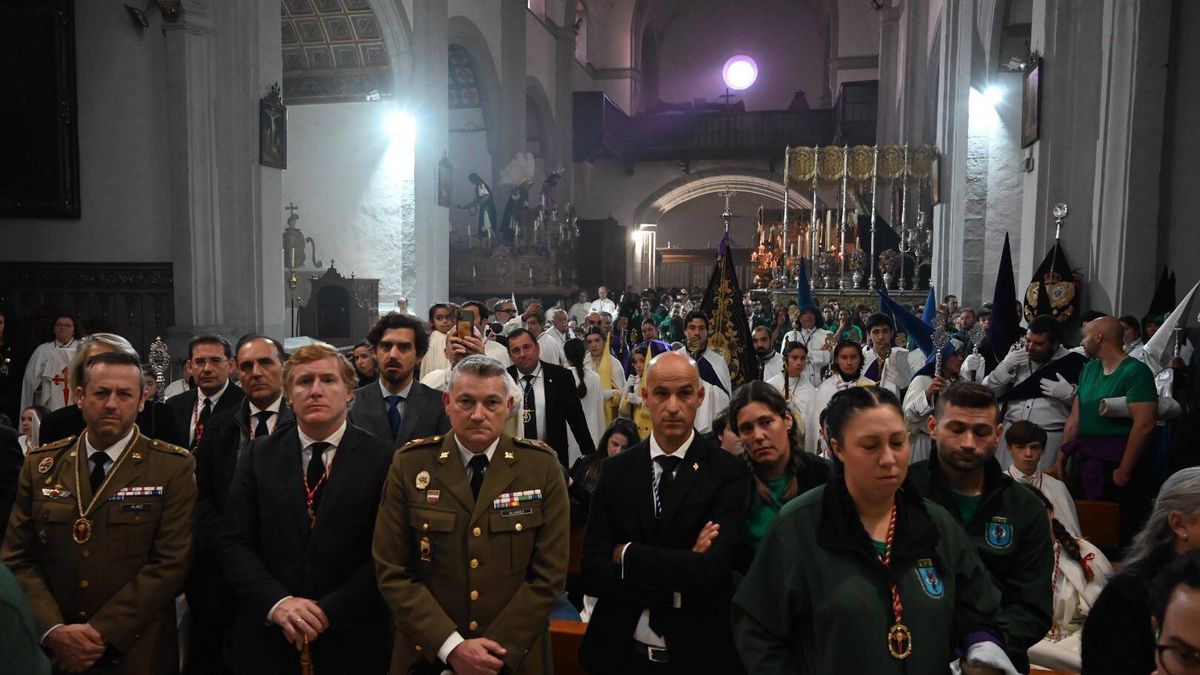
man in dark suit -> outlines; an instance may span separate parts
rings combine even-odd
[[[521,425],[525,437],[544,441],[554,449],[563,467],[569,467],[567,428],[568,424],[583,454],[593,454],[595,446],[582,409],[574,378],[567,369],[540,360],[540,346],[526,329],[516,329],[508,335],[509,356],[514,364],[507,369],[521,390],[523,402]]]
[[[6,525],[16,497],[20,474],[24,458],[16,430],[0,425],[0,527]]]
[[[695,362],[682,353],[666,352],[649,362],[641,391],[654,425],[651,437],[623,453],[606,460],[593,498],[583,552],[582,577],[584,592],[598,599],[580,650],[581,663],[591,673],[735,673],[741,670],[729,630],[731,569],[740,545],[749,487],[746,465],[694,431],[694,419],[705,395]]]
[[[166,403],[174,413],[175,427],[187,447],[195,449],[203,435],[205,426],[213,414],[238,407],[244,399],[243,391],[229,380],[234,350],[225,338],[215,335],[202,335],[192,339],[189,344],[189,371],[196,382],[197,387],[167,399]]]
[[[268,436],[277,429],[295,425],[293,412],[282,396],[282,366],[286,357],[279,342],[271,338],[252,334],[241,338],[235,352],[238,377],[246,398],[240,406],[213,415],[195,453],[198,496],[197,500],[196,553],[185,588],[191,617],[187,672],[197,674],[232,672],[222,655],[228,639],[223,637],[229,630],[234,616],[235,600],[218,560],[220,531],[227,521],[230,484],[234,481],[236,467],[254,439]]]
[[[129,354],[137,358],[137,352],[125,338],[111,333],[94,333],[83,338],[69,365],[69,378],[71,382],[80,382],[85,368],[95,356],[102,353],[117,352]],[[165,403],[148,398],[135,420],[140,432],[147,437],[178,445],[185,444],[177,432],[172,411]],[[43,418],[39,432],[39,443],[43,445],[72,436],[81,435],[87,424],[78,405],[69,405],[49,413]]]
[[[429,336],[423,323],[414,316],[392,312],[378,319],[366,335],[377,365],[378,380],[354,390],[354,401],[349,416],[350,422],[364,429],[394,447],[401,447],[413,439],[445,434],[450,428],[441,393],[415,380],[414,372],[429,347]]]
[[[370,546],[381,493],[393,454],[392,445],[347,422],[346,413],[357,378],[353,366],[331,346],[317,342],[298,349],[283,368],[284,385],[297,425],[278,428],[271,436],[255,438],[237,467],[228,511],[231,528],[223,530],[220,560],[239,604],[230,637],[229,661],[236,673],[277,674],[296,672],[301,648],[310,649],[314,670],[319,673],[382,673],[388,668],[390,624],[376,582]]]

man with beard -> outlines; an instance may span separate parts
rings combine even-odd
[[[1028,487],[1014,482],[993,459],[1002,429],[998,404],[990,389],[976,383],[956,383],[941,392],[927,426],[934,445],[930,459],[913,465],[908,475],[921,494],[946,509],[963,528],[992,577],[1001,595],[1001,609],[998,618],[1007,654],[1019,672],[1029,672],[1028,649],[1044,637],[1052,622],[1052,579],[1055,563],[1049,524],[1042,500]]]
[[[903,401],[903,411],[906,422],[910,428],[911,464],[928,459],[932,444],[927,425],[927,420],[933,413],[935,404],[939,394],[947,389],[951,384],[960,380],[964,359],[962,343],[957,340],[952,340],[943,356],[941,373],[935,372],[936,360],[931,361],[914,375]]]
[[[760,325],[755,328],[752,333],[752,344],[759,368],[756,379],[764,381],[768,381],[781,373],[783,369],[783,358],[773,347],[771,335],[771,331],[768,327]]]
[[[828,348],[830,332],[819,326],[816,307],[812,305],[798,307],[797,316],[799,327],[787,333],[784,338],[784,343],[797,342],[805,346],[807,355],[805,375],[812,387],[818,387],[822,381],[821,372],[831,361],[831,352]],[[826,310],[832,318],[832,309],[827,306]]]
[[[1062,347],[1062,326],[1053,316],[1038,316],[1028,325],[1025,347],[1015,346],[983,380],[983,384],[991,389],[1003,407],[1003,418],[1006,427],[1019,420],[1027,420],[1036,424],[1047,432],[1048,438],[1041,464],[1042,471],[1053,467],[1063,438],[1063,431],[1075,394],[1075,385],[1087,358]],[[996,457],[1004,469],[1012,464],[1006,445],[1002,440]]]
[[[349,421],[395,447],[400,447],[411,440],[445,433],[451,427],[438,391],[414,380],[414,369],[429,347],[429,336],[418,318],[393,312],[380,318],[367,333],[380,375],[379,380],[355,390],[353,403],[349,412]]]

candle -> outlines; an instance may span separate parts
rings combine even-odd
[[[290,250],[291,258],[291,263],[290,267],[294,269],[295,267],[295,249],[293,246]]]

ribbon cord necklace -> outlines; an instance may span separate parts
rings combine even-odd
[[[75,493],[79,516],[74,522],[72,528],[72,537],[74,542],[79,545],[85,545],[90,539],[93,528],[93,522],[90,517],[97,507],[102,502],[99,498],[118,471],[129,454],[129,450],[141,435],[135,425],[134,433],[130,441],[122,450],[118,459],[96,491],[91,496],[91,500],[85,509],[83,504],[81,488],[84,480],[80,474],[83,465],[87,464],[86,442],[83,435],[77,443],[76,457],[83,460],[76,462],[76,473],[77,483]]]
[[[321,477],[313,487],[309,487],[306,473],[302,471],[302,478],[306,499],[306,508],[310,526],[310,530],[315,528],[316,512],[314,506],[314,500],[325,484],[332,470],[333,464],[336,459],[336,455],[330,461]]]
[[[903,613],[903,607],[898,588],[891,572],[892,552],[897,514],[897,505],[893,503],[885,544],[885,551],[883,555],[876,554],[886,571],[892,602],[892,610],[894,622],[887,634],[887,644],[890,655],[899,660],[907,659],[912,653],[912,637],[909,628],[902,623]]]

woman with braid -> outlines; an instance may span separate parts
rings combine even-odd
[[[818,390],[811,384],[807,375],[808,349],[803,343],[794,341],[786,343],[782,353],[784,365],[782,373],[766,381],[781,392],[784,399],[788,402],[799,425],[804,451],[817,454],[817,439],[819,435],[818,412],[814,406]]]
[[[1031,665],[1052,670],[1077,671],[1081,669],[1081,640],[1084,621],[1114,570],[1102,551],[1083,538],[1075,538],[1055,516],[1053,505],[1042,493],[1037,492],[1045,506],[1050,521],[1055,558],[1055,566],[1052,581],[1053,603],[1053,625],[1046,637],[1028,650]]]

